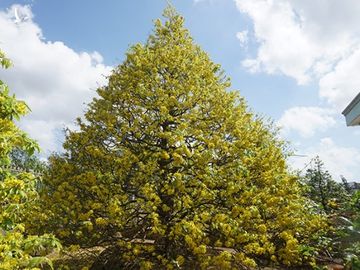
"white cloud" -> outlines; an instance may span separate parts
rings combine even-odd
[[[349,103],[360,91],[360,78],[359,74],[360,60],[360,47],[355,50],[349,56],[345,57],[336,65],[335,69],[324,76],[320,79],[319,83],[320,89],[319,88],[320,97],[327,99],[330,103],[340,110],[345,109]]]
[[[252,19],[254,27],[254,35],[258,42],[259,46],[256,57],[243,60],[243,66],[253,72],[262,71],[271,74],[279,73],[294,78],[300,84],[305,84],[312,80],[319,81],[320,90],[319,95],[339,111],[353,98],[360,87],[360,80],[356,71],[360,63],[360,16],[360,2],[356,0],[346,0],[342,1],[332,0],[315,0],[311,1],[295,0],[235,0],[237,7],[241,12],[246,14]]]
[[[325,169],[327,169],[331,174],[336,181],[340,181],[340,175],[342,175],[350,181],[360,181],[360,171],[359,167],[360,161],[360,150],[356,148],[352,147],[345,147],[337,145],[331,138],[326,137],[321,139],[318,145],[308,148],[304,152],[308,158],[306,161],[298,157],[293,157],[290,161],[293,168],[304,169],[305,165],[311,160],[309,159],[319,156],[324,163]]]
[[[34,138],[38,140],[45,153],[49,151],[58,150],[57,132],[65,126],[71,125],[75,118],[81,115],[85,107],[83,103],[88,103],[95,94],[95,89],[106,82],[106,75],[110,74],[111,67],[104,65],[102,57],[98,52],[77,52],[60,41],[47,41],[43,35],[40,27],[32,20],[33,15],[29,6],[14,5],[6,11],[0,12],[0,46],[13,62],[13,67],[8,70],[0,70],[0,77],[9,84],[11,90],[16,93],[17,97],[26,101],[32,110],[31,114],[21,122],[21,126]],[[15,23],[14,12],[16,7],[19,13],[28,17],[26,21]]]
[[[60,131],[59,128],[61,128],[58,123],[54,121],[34,120],[28,120],[22,122],[21,127],[25,130],[30,134],[32,138],[36,138],[40,142],[42,154],[48,154],[52,151],[60,151],[61,147],[61,143],[60,138],[57,138],[56,131]]]
[[[248,42],[248,31],[246,30],[239,32],[236,34],[237,39],[239,40],[241,48],[242,47],[246,47]]]
[[[360,0],[315,0],[311,1],[295,0],[234,0],[239,11],[247,15],[253,21],[253,29],[249,34],[255,37],[258,43],[256,54],[242,61],[243,66],[251,72],[264,72],[270,74],[282,74],[295,79],[300,84],[317,83],[320,100],[327,102],[319,107],[294,107],[285,111],[278,124],[283,126],[283,133],[287,135],[292,132],[297,132],[303,137],[309,137],[318,132],[322,132],[336,124],[335,118],[357,94],[360,90],[360,77],[357,72],[360,64]],[[360,150],[353,147],[346,147],[336,144],[332,138],[323,138],[318,144],[307,148],[302,147],[301,154],[306,154],[310,157],[320,156],[328,169],[337,180],[341,174],[351,180],[360,180]],[[304,158],[296,157],[292,162],[297,169],[305,166]]]
[[[282,129],[282,132],[286,135],[293,131],[297,132],[303,137],[310,137],[314,135],[318,131],[324,131],[333,126],[337,123],[333,117],[334,111],[329,109],[326,109],[318,107],[294,107],[285,111],[284,113],[277,123]]]

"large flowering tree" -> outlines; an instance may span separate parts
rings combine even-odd
[[[43,216],[45,227],[49,230],[54,230],[66,244],[79,244],[83,246],[105,245],[119,262],[116,267],[124,269],[152,269],[159,265],[169,269],[206,269],[211,266],[220,269],[252,267],[258,264],[299,264],[303,258],[301,252],[321,230],[322,219],[307,209],[305,199],[301,196],[296,178],[289,174],[285,162],[286,155],[283,143],[276,138],[276,133],[270,125],[251,113],[237,91],[229,91],[230,82],[219,66],[211,61],[208,55],[195,44],[188,31],[183,26],[185,20],[171,9],[166,9],[166,23],[156,20],[154,32],[144,45],[138,44],[129,49],[124,62],[114,69],[107,86],[98,89],[98,95],[89,106],[85,116],[85,121],[79,120],[79,131],[69,132],[64,145],[66,152],[62,155],[52,157],[45,183]]]

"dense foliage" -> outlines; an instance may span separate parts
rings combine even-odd
[[[359,201],[360,195],[359,191],[351,187],[344,177],[342,177],[342,183],[336,182],[325,168],[323,163],[318,156],[313,161],[311,167],[307,171],[303,179],[305,194],[314,204],[317,211],[326,213],[331,228],[326,236],[318,239],[318,242],[323,241],[324,243],[321,253],[325,256],[327,260],[332,260],[335,258],[347,266],[347,269],[359,269],[360,265],[360,206]]]
[[[31,156],[38,148],[35,142],[31,139],[15,125],[14,120],[17,120],[29,110],[24,102],[16,100],[14,96],[10,96],[8,87],[0,80],[0,203],[0,269],[8,270],[17,269],[38,269],[37,266],[46,264],[51,266],[51,261],[43,256],[49,253],[52,249],[60,247],[56,239],[51,235],[45,235],[39,236],[27,234],[23,221],[25,217],[32,209],[33,203],[39,198],[36,189],[36,180],[33,174],[22,170],[15,170],[11,161],[10,154],[14,149],[20,149]],[[0,62],[2,67],[7,68],[10,66],[10,62],[0,50]]]
[[[40,215],[35,218],[42,220],[42,230],[55,232],[66,245],[79,245],[85,247],[102,245],[108,248],[104,254],[118,258],[118,269],[151,269],[160,266],[169,269],[207,269],[211,266],[217,269],[244,268],[262,264],[283,264],[288,265],[306,263],[302,251],[311,246],[313,238],[322,233],[324,223],[322,217],[312,212],[305,198],[301,196],[300,188],[295,177],[288,173],[285,163],[286,154],[282,142],[278,140],[271,126],[249,112],[243,99],[239,98],[237,92],[229,90],[230,82],[220,69],[193,41],[188,32],[183,26],[184,20],[171,9],[166,9],[166,24],[157,19],[154,32],[144,45],[138,44],[130,49],[124,62],[115,69],[109,79],[108,85],[98,90],[98,97],[90,104],[84,120],[78,120],[80,130],[67,133],[65,145],[65,154],[51,157],[49,171],[46,173]]]
[[[352,267],[351,269],[360,269],[360,203],[359,205],[360,199],[360,191],[358,190],[353,192],[348,209],[348,216],[346,220],[347,222],[345,230],[345,236],[343,239],[344,245],[344,256],[346,263]]]

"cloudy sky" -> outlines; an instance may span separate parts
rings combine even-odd
[[[232,77],[232,88],[239,90],[253,111],[270,118],[278,125],[282,127],[281,136],[288,141],[297,155],[288,160],[294,168],[302,169],[318,154],[337,181],[342,174],[350,181],[360,181],[360,127],[346,127],[342,111],[360,90],[360,16],[360,1],[356,0],[197,0],[173,0],[173,4],[186,19],[186,24],[198,44],[209,53],[214,61],[221,64],[228,76]],[[95,89],[106,82],[106,77],[114,66],[120,64],[126,51],[131,44],[145,41],[153,26],[153,19],[160,17],[166,4],[165,0],[92,1],[0,0],[0,46],[14,62],[12,70],[0,71],[1,78],[9,84],[13,92],[28,103],[33,112],[19,124],[34,138],[38,140],[43,150],[42,155],[46,156],[53,151],[61,151],[62,128],[73,126],[74,119],[82,113],[95,93]]]

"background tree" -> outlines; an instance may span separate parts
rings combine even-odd
[[[28,152],[18,148],[16,148],[10,153],[11,165],[11,170],[15,172],[29,172],[36,176],[38,178],[40,178],[45,171],[47,167],[47,166],[46,162],[42,161],[38,156],[34,155],[30,155]]]
[[[329,214],[335,211],[343,211],[350,200],[351,194],[346,190],[346,186],[342,183],[335,182],[332,177],[328,171],[324,169],[324,163],[317,156],[314,160],[312,168],[308,169],[304,178],[304,181],[306,185],[306,196],[319,205],[322,210]]]
[[[0,79],[0,203],[0,269],[35,269],[35,267],[46,264],[51,266],[51,261],[44,256],[54,248],[59,248],[60,246],[56,239],[51,235],[36,236],[28,235],[23,222],[24,217],[32,210],[32,204],[38,197],[35,187],[35,178],[31,173],[23,171],[13,171],[10,154],[15,148],[20,149],[30,155],[38,150],[38,145],[15,125],[14,120],[17,120],[29,110],[24,102],[16,100],[14,96],[10,96],[8,88]],[[10,62],[0,50],[0,63],[2,67],[7,68],[10,66]]]
[[[323,240],[328,246],[323,248],[323,255],[326,251],[325,257],[340,258],[348,265],[349,269],[358,269],[360,262],[360,251],[359,247],[360,233],[359,210],[357,207],[357,201],[358,193],[353,191],[344,177],[341,177],[342,183],[334,181],[329,172],[324,167],[324,165],[318,156],[313,161],[312,167],[308,169],[304,178],[306,196],[312,201],[316,203],[317,207],[320,211],[325,212],[329,217],[329,222],[331,229]]]
[[[230,82],[218,66],[194,43],[187,30],[183,27],[184,19],[170,8],[164,12],[167,19],[164,25],[159,19],[155,23],[155,29],[145,45],[137,44],[130,49],[123,63],[114,69],[107,86],[98,89],[98,97],[94,99],[85,115],[85,121],[78,120],[80,130],[68,133],[64,144],[65,154],[51,157],[50,168],[45,178],[42,209],[45,230],[54,230],[66,245],[79,244],[84,247],[99,245],[110,246],[103,255],[108,262],[110,257],[119,259],[112,266],[101,266],[107,269],[150,269],[160,265],[168,269],[206,269],[211,266],[220,269],[248,267],[258,264],[296,264],[302,261],[301,251],[322,229],[323,219],[307,209],[306,199],[301,196],[297,179],[288,173],[285,163],[284,145],[277,138],[271,126],[249,112],[243,99],[234,91],[229,90]]]

